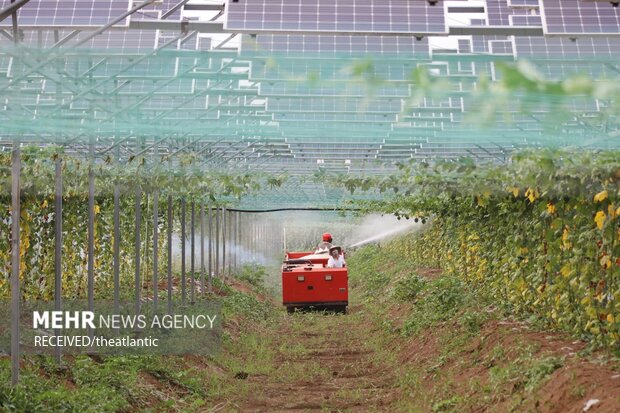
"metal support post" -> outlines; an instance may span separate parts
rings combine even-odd
[[[120,308],[120,244],[121,240],[120,235],[120,185],[117,179],[114,185],[114,191],[113,200],[114,204],[113,217],[114,224],[113,235],[113,268],[114,290],[114,306],[115,314],[119,314]]]
[[[114,297],[114,310],[115,314],[120,314],[120,244],[121,240],[120,231],[120,184],[117,178],[114,183],[113,202],[114,203],[113,210],[113,269],[114,291],[113,293]],[[120,146],[117,146],[115,150],[115,156],[114,163],[118,162],[120,155]]]
[[[19,279],[20,273],[20,242],[21,190],[20,185],[21,163],[21,150],[19,146],[19,142],[15,142],[12,152],[12,170],[11,174],[12,184],[12,201],[11,218],[12,222],[11,239],[11,251],[12,255],[11,262],[11,270],[12,270],[10,283],[11,293],[11,380],[13,385],[17,385],[19,378],[19,331],[20,309],[20,296],[21,296]]]
[[[153,193],[153,308],[155,313],[157,312],[158,300],[158,257],[159,225],[158,217],[159,199],[159,193],[156,188]]]
[[[227,277],[226,270],[226,258],[227,250],[226,252],[227,232],[227,211],[224,206],[222,209],[222,267],[221,265],[223,277]]]
[[[88,276],[87,280],[88,310],[90,311],[94,311],[94,253],[95,235],[94,231],[95,217],[95,190],[94,167],[94,139],[91,137],[89,144],[89,151],[88,198],[88,259],[87,266]],[[89,328],[88,331],[88,336],[92,337],[94,333],[93,329]]]
[[[61,310],[62,296],[62,244],[63,240],[62,233],[62,196],[63,192],[62,185],[62,161],[60,156],[56,159],[55,166],[55,257],[54,261],[55,271],[55,303],[54,308],[57,312]],[[61,346],[54,346],[56,363],[61,363],[61,354],[62,356]],[[55,329],[53,333],[57,336],[61,335],[60,329]]]
[[[134,242],[135,264],[135,279],[134,284],[135,292],[135,311],[136,315],[140,314],[141,303],[140,302],[141,297],[140,278],[140,267],[141,263],[140,259],[141,241],[141,203],[142,193],[139,183],[136,188],[135,197],[135,238]]]
[[[212,217],[213,211],[209,203],[208,210],[208,288],[210,293],[212,290],[212,286],[213,264],[213,247],[212,243],[213,237],[213,221]]]
[[[220,212],[219,207],[216,207],[215,212],[215,259],[214,274],[216,278],[219,278],[219,254],[220,252],[219,248],[220,244]]]
[[[172,241],[173,219],[173,200],[172,195],[168,195],[167,216],[167,281],[167,302],[168,314],[172,314]]]
[[[204,218],[205,211],[204,206],[204,202],[201,201],[200,206],[200,268],[201,274],[200,281],[201,295],[204,299],[205,291],[205,259],[204,261],[205,255],[205,225]]]
[[[181,286],[182,304],[185,305],[186,303],[186,249],[185,245],[186,241],[186,201],[185,197],[182,197],[181,202]]]
[[[190,264],[191,274],[190,281],[191,279],[190,292],[190,303],[194,304],[195,300],[195,246],[195,203],[192,199],[191,206],[191,234],[190,243],[191,247],[190,260],[191,258]]]

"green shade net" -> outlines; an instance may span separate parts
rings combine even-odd
[[[429,162],[467,157],[484,162],[506,162],[515,150],[532,147],[618,149],[619,60],[609,57],[557,56],[517,61],[510,55],[441,53],[377,54],[268,53],[263,51],[199,51],[164,49],[155,51],[99,49],[39,49],[4,45],[0,50],[0,147],[9,150],[15,142],[44,146],[61,145],[66,155],[84,159],[93,147],[95,162],[125,163],[137,157],[149,167],[173,171],[194,169],[288,177],[285,185],[269,185],[242,200],[240,207],[302,206],[333,207],[353,197],[315,177],[322,174],[374,176],[392,173],[397,162]],[[378,198],[381,194],[367,193],[359,198]]]

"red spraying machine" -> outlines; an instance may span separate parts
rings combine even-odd
[[[347,268],[327,268],[328,254],[316,254],[312,252],[287,252],[282,267],[282,282],[283,304],[289,312],[294,312],[296,308],[302,309],[307,308],[313,308],[331,310],[345,313],[348,305],[348,273]]]

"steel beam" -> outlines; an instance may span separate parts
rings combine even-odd
[[[95,252],[94,246],[95,242],[95,187],[94,164],[94,137],[91,137],[89,144],[89,161],[88,184],[88,236],[87,283],[88,309],[90,311],[94,311],[94,274]],[[92,328],[88,328],[88,333],[89,337],[93,336],[94,332]]]
[[[141,256],[140,258],[141,244],[141,204],[142,192],[139,184],[138,183],[135,193],[135,204],[134,208],[135,214],[135,238],[134,242],[135,264],[135,278],[134,282],[135,294],[135,314],[139,315],[141,311],[141,295],[140,274]]]
[[[191,279],[190,292],[190,303],[193,304],[195,303],[195,249],[196,245],[195,240],[195,202],[192,198],[191,207],[191,223],[190,225],[191,229],[190,240],[191,251],[190,256],[190,266],[191,274],[190,281]]]
[[[59,155],[55,162],[55,256],[54,260],[55,274],[55,286],[54,290],[55,302],[54,308],[57,312],[61,310],[62,296],[62,244],[63,240],[62,231],[63,224],[62,223],[62,197],[63,193],[62,180],[62,160]],[[60,364],[61,360],[61,346],[55,346],[54,350],[56,362]],[[54,335],[61,336],[61,329],[54,329]]]
[[[205,232],[205,213],[204,202],[201,201],[200,204],[200,272],[201,274],[200,279],[201,297],[204,298],[205,294]]]
[[[181,199],[181,285],[182,305],[186,305],[186,249],[185,245],[186,241],[186,200],[184,196]]]
[[[167,215],[167,302],[168,314],[172,314],[172,243],[173,221],[173,199],[171,195],[168,196]]]
[[[210,203],[208,206],[208,289],[210,293],[212,290],[213,262],[213,245],[212,241],[213,237],[213,211]]]
[[[18,11],[21,7],[28,3],[31,0],[19,0],[14,2],[13,2],[8,6],[2,10],[0,10],[0,22],[1,22]]]
[[[159,239],[159,222],[158,218],[159,210],[159,192],[157,188],[153,192],[153,308],[155,313],[157,313],[158,299],[158,280],[159,276],[158,271],[159,251],[158,247]]]
[[[11,224],[11,278],[10,282],[11,298],[11,381],[13,385],[17,385],[19,378],[19,358],[20,360],[19,347],[20,297],[21,297],[19,276],[20,276],[20,236],[21,194],[20,180],[21,170],[21,151],[19,142],[16,142],[13,147],[11,159],[12,169],[11,176],[12,184],[11,197],[12,195]]]
[[[223,278],[227,277],[226,268],[226,255],[227,251],[226,247],[227,239],[227,218],[226,207],[222,207],[222,219],[221,217],[222,224],[222,266],[221,264],[222,271]]]

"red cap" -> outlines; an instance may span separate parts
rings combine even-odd
[[[322,236],[323,241],[327,242],[331,242],[332,241],[332,237],[330,233],[324,233]]]

